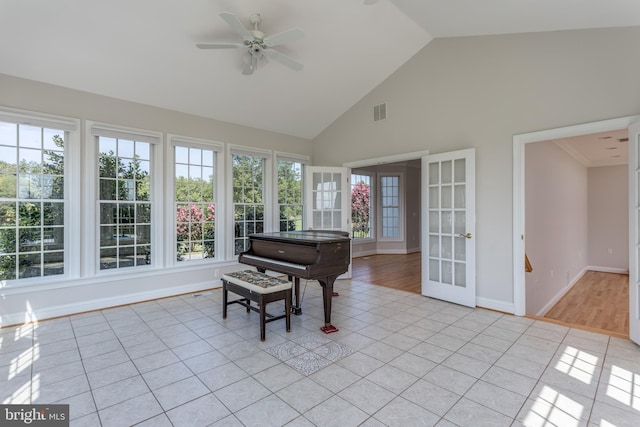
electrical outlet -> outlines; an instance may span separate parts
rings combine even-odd
[[[214,270],[214,276],[217,277],[215,278],[220,277],[220,273],[218,269]]]
[[[608,254],[612,254],[613,250],[612,252],[612,248],[608,248],[607,250]]]

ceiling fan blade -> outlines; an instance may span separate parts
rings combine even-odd
[[[196,48],[197,47],[201,49],[225,49],[238,48],[245,47],[245,45],[244,44],[234,43],[216,43],[214,44],[196,44]]]
[[[269,36],[264,38],[264,43],[267,47],[271,47],[283,44],[289,42],[301,39],[304,37],[304,33],[299,29],[295,28],[286,31]]]
[[[230,27],[235,31],[242,36],[243,40],[248,41],[252,41],[253,37],[242,23],[238,20],[236,16],[231,13],[227,12],[221,12],[220,17],[225,20]]]
[[[302,64],[287,56],[273,49],[265,49],[264,51],[269,57],[269,58],[274,60],[296,71],[300,71],[304,68],[303,64]]]

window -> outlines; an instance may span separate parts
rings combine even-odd
[[[175,159],[175,200],[177,255],[177,261],[195,260],[215,257],[215,214],[216,210],[215,197],[215,175],[216,153],[213,149],[208,149],[175,145],[174,149]]]
[[[279,231],[303,230],[303,163],[300,161],[292,160],[278,159],[278,175],[277,179],[278,187],[278,205]]]
[[[351,201],[352,223],[352,235],[354,239],[360,239],[371,238],[371,211],[372,207],[370,202],[371,200],[371,178],[369,175],[351,174]]]
[[[381,237],[384,239],[400,239],[400,211],[399,176],[382,176],[380,179],[381,213]]]
[[[65,254],[64,228],[65,208],[65,191],[64,187],[65,165],[65,130],[39,126],[0,121],[0,280],[13,280],[64,274]]]
[[[234,254],[237,255],[248,248],[249,234],[263,232],[265,219],[264,217],[265,209],[264,203],[265,199],[265,187],[264,183],[265,169],[265,157],[244,153],[232,152],[232,196],[234,219]]]
[[[147,141],[136,140],[134,135],[121,135],[113,136],[97,134],[98,151],[97,166],[99,181],[99,269],[104,270],[151,265],[152,222],[151,213],[151,164],[152,144]]]

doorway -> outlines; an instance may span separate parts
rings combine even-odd
[[[627,117],[619,119],[609,120],[581,125],[514,136],[513,140],[514,166],[514,257],[513,261],[514,275],[514,312],[518,315],[532,314],[527,310],[527,284],[524,267],[525,259],[525,237],[532,235],[532,231],[525,222],[526,211],[525,202],[528,188],[525,178],[525,158],[526,144],[544,141],[563,140],[589,134],[611,132],[621,129],[626,130],[637,117]],[[551,300],[548,307],[543,307],[543,311],[549,309],[589,270],[589,263],[586,258],[582,261],[572,260],[576,267],[575,271],[556,271],[548,268],[547,275],[560,275],[560,279],[568,285],[565,289],[559,289],[556,293],[555,300]],[[622,223],[625,227],[625,234],[629,234],[628,223]],[[535,271],[536,265],[535,260],[531,260]],[[620,271],[611,271],[616,274]],[[611,255],[611,248],[608,253]]]
[[[360,230],[358,238],[354,238],[352,244],[352,279],[379,286],[421,294],[421,254],[420,223],[422,215],[420,202],[421,158],[427,152],[418,152],[348,163],[343,166],[351,168],[352,176],[369,177],[367,181],[371,186],[371,196],[370,230]],[[395,182],[399,183],[401,200],[398,212],[400,220],[399,235],[394,237],[393,232],[382,234],[382,220],[380,216],[381,194],[381,179],[385,177],[394,177],[386,183]],[[353,187],[358,183],[352,183]]]

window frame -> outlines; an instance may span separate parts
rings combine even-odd
[[[77,227],[70,227],[69,224],[80,224],[80,218],[80,150],[81,144],[80,119],[71,117],[48,114],[0,106],[0,121],[20,125],[25,125],[63,131],[64,135],[64,164],[63,183],[64,226],[63,273],[58,275],[30,277],[21,279],[0,280],[0,288],[27,288],[37,285],[45,285],[46,288],[55,287],[59,283],[80,276],[80,264],[70,261],[79,259],[81,251],[81,230]]]
[[[404,209],[404,172],[385,172],[383,173],[378,173],[377,182],[379,190],[377,193],[377,206],[378,218],[377,223],[378,227],[377,236],[378,241],[385,242],[401,242],[405,240],[404,231],[405,226]],[[383,213],[382,192],[382,180],[387,177],[394,177],[398,178],[398,237],[383,237],[383,225],[384,217]]]
[[[354,243],[360,243],[376,241],[377,235],[378,225],[376,220],[378,216],[376,210],[378,203],[376,196],[377,196],[377,190],[376,192],[377,182],[376,173],[372,171],[360,170],[352,170],[350,177],[350,195],[349,200],[351,200],[354,183],[352,181],[353,176],[365,176],[369,177],[370,200],[369,215],[370,215],[369,222],[370,229],[369,236],[360,238],[353,237],[353,232],[350,233]]]
[[[235,233],[233,229],[235,222],[234,216],[235,208],[235,203],[233,200],[233,155],[261,157],[264,161],[263,168],[263,208],[264,216],[263,220],[264,228],[263,232],[269,232],[273,231],[273,211],[274,207],[273,198],[273,185],[268,181],[273,179],[273,158],[271,150],[265,150],[252,147],[233,145],[228,145],[226,159],[229,166],[227,170],[227,178],[229,193],[227,196],[228,206],[226,210],[227,220],[226,233],[227,239],[227,253],[229,258],[234,258],[238,256],[235,253]]]
[[[178,135],[170,134],[167,137],[167,168],[171,173],[166,173],[165,191],[172,196],[167,198],[165,210],[173,213],[168,221],[170,230],[166,234],[172,236],[171,243],[165,246],[165,257],[168,265],[173,265],[177,267],[185,267],[218,262],[226,259],[224,240],[226,236],[225,229],[226,217],[225,213],[226,209],[224,189],[225,173],[225,166],[224,143]],[[175,150],[176,146],[214,151],[214,203],[216,207],[214,257],[197,260],[191,260],[188,264],[177,260],[177,243],[176,228],[177,224],[175,212],[177,202],[175,198]]]
[[[288,153],[278,152],[273,153],[275,157],[272,182],[273,180],[274,209],[273,216],[274,222],[272,225],[273,230],[278,231],[280,230],[280,209],[281,205],[279,202],[279,161],[300,163],[302,165],[301,176],[301,185],[302,197],[301,201],[302,211],[302,230],[306,229],[305,212],[305,168],[310,165],[310,160],[309,156],[300,156]]]
[[[142,129],[126,127],[87,120],[85,124],[86,134],[85,164],[92,166],[87,166],[85,180],[86,181],[84,198],[86,202],[83,211],[87,235],[84,240],[86,247],[84,251],[85,256],[81,262],[86,276],[130,275],[139,272],[159,268],[165,265],[164,255],[164,215],[163,202],[164,198],[163,191],[164,187],[162,181],[163,169],[163,133]],[[100,269],[100,202],[99,181],[97,164],[99,151],[98,146],[99,136],[126,139],[150,143],[150,195],[151,213],[150,236],[151,259],[149,265],[126,268]]]

